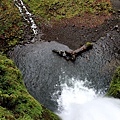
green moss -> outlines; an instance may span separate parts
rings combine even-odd
[[[0,0],[0,51],[4,51],[8,49],[10,47],[15,45],[22,37],[23,32],[22,28],[23,30],[23,25],[22,18],[17,7],[14,5],[14,1],[12,0]]]
[[[88,41],[85,45],[88,47],[92,47],[93,45],[93,43],[89,42]]]
[[[59,118],[54,114],[45,108],[41,105],[29,94],[25,88],[24,84],[23,83],[20,71],[17,68],[14,64],[12,60],[8,59],[4,56],[0,54],[0,120],[7,120],[5,119],[12,120],[43,120],[41,119],[48,120],[58,120]]]
[[[111,6],[110,3],[102,1],[98,2],[95,1],[97,0],[46,0],[48,1],[42,0],[33,0],[27,1],[29,0],[23,0],[29,7],[33,14],[35,14],[38,18],[39,16],[47,20],[58,20],[64,18],[70,18],[75,16],[78,15],[82,14],[86,12],[91,13],[102,13],[107,12],[108,14],[111,10]]]
[[[14,115],[8,110],[7,109],[0,106],[0,120],[7,120],[5,119],[11,120],[15,120]]]
[[[110,87],[107,94],[108,96],[112,96],[116,98],[120,98],[120,67],[118,67],[114,74],[113,78],[111,82]]]

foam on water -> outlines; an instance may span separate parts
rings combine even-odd
[[[57,101],[59,106],[59,111],[61,112],[57,114],[63,119],[61,120],[120,120],[120,100],[112,98],[103,97],[103,95],[97,94],[95,90],[91,88],[92,89],[85,87],[86,82],[74,80],[75,79],[69,79],[69,83],[70,83],[68,86],[67,82],[61,85],[62,89],[62,92]],[[70,82],[71,80],[71,84]]]

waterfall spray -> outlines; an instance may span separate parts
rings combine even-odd
[[[111,98],[104,97],[104,95],[97,94],[95,90],[92,88],[85,87],[85,81],[79,81],[71,79],[71,84],[69,85],[66,84],[68,83],[65,83],[61,85],[62,91],[60,96],[58,100],[57,99],[59,107],[58,109],[59,113],[58,114],[62,119],[63,120],[120,120],[120,101],[119,99]],[[69,80],[70,82],[70,79]]]

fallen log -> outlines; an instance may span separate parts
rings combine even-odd
[[[87,42],[86,44],[79,48],[75,50],[69,51],[64,51],[60,50],[60,51],[54,49],[54,50],[51,51],[55,53],[57,53],[59,56],[64,57],[68,62],[68,60],[75,61],[77,56],[82,54],[82,53],[91,49],[92,49],[93,45],[93,43]]]

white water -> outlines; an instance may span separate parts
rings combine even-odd
[[[58,114],[62,119],[63,120],[120,120],[120,100],[112,98],[101,97],[104,95],[96,94],[96,93],[94,89],[90,89],[86,87],[85,86],[86,82],[74,80],[75,79],[70,79],[68,80],[70,84],[68,85],[67,86],[67,82],[61,85],[62,89],[62,91],[61,95],[58,100],[60,114],[59,112]],[[87,83],[88,85],[88,82]]]
[[[14,0],[15,4],[19,9],[20,12],[25,20],[31,25],[31,28],[36,36],[37,32],[38,33],[37,25],[35,23],[32,17],[32,15],[27,9],[22,0]]]

